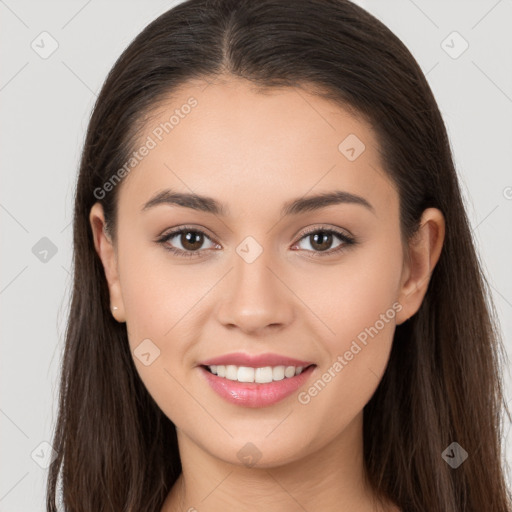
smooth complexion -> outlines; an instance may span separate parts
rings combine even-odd
[[[335,104],[302,89],[287,88],[259,91],[244,80],[229,77],[212,83],[188,82],[149,117],[139,139],[144,142],[153,129],[193,95],[199,104],[133,169],[120,186],[115,243],[105,232],[102,206],[97,202],[89,213],[96,249],[103,263],[117,322],[126,322],[131,353],[147,338],[161,351],[148,367],[134,356],[134,361],[144,385],[165,414],[176,424],[183,472],[168,496],[162,511],[190,510],[207,511],[243,510],[260,511],[380,511],[363,479],[362,434],[363,408],[376,390],[389,358],[395,327],[419,310],[444,240],[444,219],[439,209],[425,209],[418,238],[404,247],[399,228],[399,199],[396,189],[382,168],[377,142],[371,127]],[[256,354],[269,352],[314,362],[317,366],[304,389],[313,384],[348,348],[360,332],[371,326],[397,301],[402,309],[306,406],[298,401],[296,393],[268,407],[245,408],[225,401],[208,386],[198,365],[204,360],[233,352]],[[283,217],[280,210],[291,201],[338,190],[364,197],[372,209],[356,203],[342,203]],[[142,210],[157,193],[167,189],[210,197],[224,205],[225,216],[167,203]],[[184,234],[160,244],[155,240],[182,225],[202,231],[207,237],[192,240],[198,249],[190,249]],[[306,230],[336,230],[358,241],[334,253],[344,242],[334,236],[319,247]],[[352,162],[337,147],[351,133],[365,143],[365,151]],[[253,237],[263,252],[250,264],[236,250],[247,237]],[[248,450],[260,459],[252,466],[245,465],[241,456]],[[175,256],[166,246],[198,253],[192,257]],[[400,510],[389,503],[385,510]]]

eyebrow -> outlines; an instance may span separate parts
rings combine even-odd
[[[285,203],[281,211],[281,216],[297,215],[302,213],[314,211],[333,205],[342,204],[350,204],[361,205],[370,211],[375,215],[375,209],[366,199],[358,195],[343,191],[338,191],[328,192],[306,197],[302,197]],[[192,209],[224,217],[228,216],[229,210],[225,205],[210,197],[193,194],[174,191],[170,189],[166,189],[158,193],[145,203],[141,211],[145,211],[159,205],[175,205]]]

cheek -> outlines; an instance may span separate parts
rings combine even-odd
[[[128,249],[128,243],[124,249],[119,250],[119,266],[129,345],[136,369],[146,389],[164,413],[180,428],[182,418],[192,418],[198,414],[188,394],[183,391],[183,384],[186,380],[189,361],[186,357],[191,333],[185,331],[194,314],[194,306],[198,301],[206,284],[198,280],[194,281],[194,274],[190,271],[188,276],[178,267],[174,266],[163,256],[153,249]]]
[[[386,245],[376,241],[373,247],[359,253],[337,272],[338,276],[331,281],[328,293],[324,293],[324,310],[320,309],[320,302],[313,306],[323,313],[322,318],[333,332],[322,329],[324,334],[320,340],[322,346],[328,353],[316,378],[298,399],[308,411],[315,410],[315,414],[308,415],[309,428],[320,428],[316,418],[323,418],[335,409],[340,413],[328,428],[334,434],[341,425],[346,425],[368,402],[378,386],[388,361],[394,335],[396,314],[402,307],[396,300],[402,265],[401,246],[398,241],[392,245],[387,238]],[[327,291],[327,283],[322,288]]]
[[[361,246],[345,254],[338,265],[310,267],[308,280],[297,280],[293,289],[320,321],[318,332],[321,336],[322,345],[327,348],[331,356],[344,352],[350,348],[351,340],[358,338],[364,342],[365,334],[369,337],[367,329],[371,329],[373,336],[377,335],[372,328],[377,323],[380,339],[392,337],[396,313],[400,306],[396,302],[402,270],[402,250],[398,232],[395,236],[375,236]]]
[[[190,350],[196,340],[201,337],[205,304],[209,302],[207,297],[213,286],[222,276],[221,269],[203,269],[200,273],[194,265],[180,265],[167,256],[164,249],[158,248],[138,247],[142,244],[130,244],[127,234],[119,251],[119,267],[127,330],[130,348],[138,372],[149,391],[156,398],[165,389],[162,399],[184,394],[171,375],[183,382],[188,372],[195,364]],[[146,366],[144,359],[137,356],[141,353],[150,353],[149,360],[155,361]]]
[[[331,310],[334,326],[334,330],[341,335],[341,339],[345,340],[359,337],[364,342],[364,335],[360,335],[376,324],[379,331],[383,331],[383,336],[388,336],[394,321],[396,310],[393,306],[398,295],[398,284],[400,277],[400,268],[395,257],[388,259],[381,253],[361,255],[352,272],[348,272],[339,288],[339,292],[332,295]],[[384,326],[381,321],[384,314]]]
[[[119,247],[119,266],[122,294],[130,337],[135,341],[141,337],[151,337],[162,340],[167,337],[172,337],[174,331],[178,330],[182,321],[187,321],[188,315],[209,287],[203,271],[202,278],[193,265],[177,264],[172,255],[166,253],[165,249],[150,241],[142,241],[144,236],[126,232]]]
[[[387,362],[391,347],[395,326],[396,312],[402,308],[396,301],[401,273],[401,246],[399,240],[393,245],[376,240],[372,250],[361,251],[343,277],[343,281],[338,288],[340,292],[334,293],[330,312],[335,335],[331,336],[331,356],[345,355],[349,366],[356,367],[364,366],[372,370],[379,378]]]

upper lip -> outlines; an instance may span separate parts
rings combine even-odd
[[[231,365],[258,368],[258,367],[277,366],[285,366],[306,367],[312,365],[312,362],[304,361],[290,357],[272,353],[266,353],[254,355],[238,352],[222,355],[202,362],[199,364],[204,366],[219,365]]]

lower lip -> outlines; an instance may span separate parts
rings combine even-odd
[[[203,367],[199,367],[212,389],[228,402],[238,405],[248,407],[258,408],[272,405],[282,400],[292,394],[304,384],[314,370],[316,366],[312,365],[306,369],[300,374],[293,377],[267,383],[243,383],[220,377],[210,372]]]

